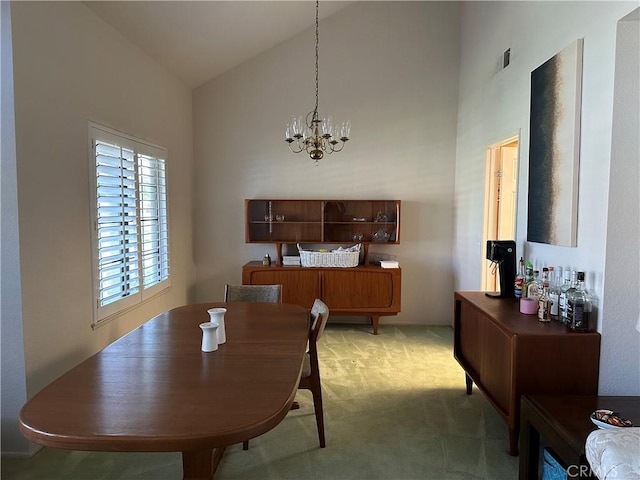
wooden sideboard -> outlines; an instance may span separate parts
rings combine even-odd
[[[401,268],[385,269],[378,266],[359,266],[350,268],[283,266],[263,266],[261,262],[250,262],[243,266],[242,283],[246,285],[275,284],[283,284],[283,302],[297,304],[310,309],[315,299],[319,298],[328,305],[331,314],[342,315],[370,316],[374,334],[377,334],[380,316],[396,315],[400,311],[401,299]]]
[[[564,325],[556,321],[545,323],[539,322],[536,315],[520,314],[517,300],[506,298],[489,298],[482,292],[455,292],[454,331],[454,356],[466,373],[466,393],[471,395],[473,382],[477,386],[507,423],[509,431],[509,453],[517,456],[520,421],[520,399],[523,394],[556,394],[597,395],[599,369],[600,337],[598,333],[578,333],[569,331]]]

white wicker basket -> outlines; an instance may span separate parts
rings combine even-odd
[[[298,244],[298,248],[300,255],[300,262],[303,267],[353,267],[358,266],[360,253],[360,244],[357,244],[358,249],[354,251],[320,252],[316,251],[304,250]]]

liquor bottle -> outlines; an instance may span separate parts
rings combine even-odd
[[[541,293],[543,288],[549,288],[549,268],[547,267],[543,267],[542,271],[542,275],[540,279],[539,285],[540,291]]]
[[[550,300],[548,294],[548,286],[544,286],[540,295],[538,302],[538,320],[541,322],[550,322],[551,319],[550,314]]]
[[[560,318],[559,299],[560,301],[560,290],[562,286],[562,267],[558,267],[557,272],[550,285],[549,292],[549,298],[551,302],[550,315],[553,320],[559,320]]]
[[[527,284],[527,298],[532,298],[538,300],[542,292],[542,288],[541,287],[542,283],[539,277],[539,270],[533,270],[533,280]]]
[[[523,297],[526,297],[526,285],[533,280],[533,265],[531,261],[527,261],[525,267],[525,288],[523,291]]]
[[[550,291],[553,282],[555,279],[554,272],[555,270],[553,266],[548,266],[547,269],[548,272],[546,284]],[[544,286],[544,278],[543,280],[543,288]],[[544,275],[544,268],[543,270],[543,277]]]
[[[514,292],[515,298],[519,300],[522,296],[525,279],[525,267],[523,257],[521,257],[519,261],[519,268],[517,273],[515,277],[514,288]]]
[[[567,325],[569,324],[570,311],[570,306],[568,301],[568,297],[570,293],[572,294],[577,282],[576,280],[577,276],[577,272],[575,270],[570,272],[570,279],[567,284],[567,275],[569,272],[565,272],[565,283],[561,290],[560,299],[561,319],[564,324]]]
[[[591,322],[592,304],[591,299],[584,288],[584,272],[577,272],[577,285],[567,297],[567,301],[569,305],[569,320],[568,327],[572,330],[580,332],[587,332],[591,330]]]

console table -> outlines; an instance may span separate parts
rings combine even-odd
[[[346,268],[332,267],[264,266],[259,262],[253,261],[243,266],[242,275],[242,283],[248,285],[281,284],[283,288],[283,302],[300,305],[310,310],[315,299],[319,298],[330,307],[331,314],[340,315],[358,315],[370,317],[374,335],[378,332],[379,317],[384,316],[395,315],[400,311],[401,299],[401,268],[386,269],[376,266],[361,266]]]
[[[558,321],[546,323],[539,322],[537,316],[520,314],[517,300],[508,298],[489,298],[482,292],[455,292],[454,343],[454,356],[465,372],[467,394],[471,394],[473,382],[477,386],[507,423],[509,431],[509,453],[517,456],[520,421],[520,399],[523,394],[562,394],[597,395],[599,367],[600,337],[598,333],[578,333],[570,331]]]
[[[520,442],[521,450],[519,465],[519,480],[537,480],[539,476],[539,455],[541,443],[550,447],[565,465],[568,478],[590,478],[590,468],[585,457],[585,444],[588,434],[597,428],[590,420],[590,414],[597,409],[610,409],[618,412],[636,425],[640,425],[640,396],[601,396],[589,395],[585,396],[569,395],[524,395],[522,399],[522,421]]]

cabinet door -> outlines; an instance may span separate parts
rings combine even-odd
[[[322,242],[322,201],[316,200],[257,200],[245,200],[246,219],[245,234],[245,242],[250,243],[269,243]]]
[[[294,268],[290,270],[286,269],[264,268],[266,269],[257,269],[250,272],[248,284],[254,285],[283,284],[283,302],[300,305],[306,308],[311,308],[316,298],[320,298],[320,273],[316,270],[309,270]]]
[[[324,212],[324,242],[333,243],[368,242],[399,243],[399,223],[400,201],[392,200],[353,200],[349,201],[325,201]]]
[[[344,309],[379,310],[390,309],[394,308],[394,289],[393,272],[364,270],[356,270],[347,269],[343,270],[328,270],[322,272],[322,300],[332,309]]]
[[[460,302],[460,318],[457,326],[459,339],[459,352],[457,352],[459,359],[466,364],[464,368],[469,370],[468,373],[478,382],[482,380],[480,379],[483,338],[483,324],[486,320],[477,309],[473,308],[467,302]]]
[[[481,372],[482,383],[485,388],[485,392],[492,397],[493,403],[507,415],[510,413],[509,403],[514,386],[512,373],[513,367],[513,360],[512,335],[508,335],[501,330],[491,321],[487,318],[483,316],[484,330],[485,328],[484,336]]]

